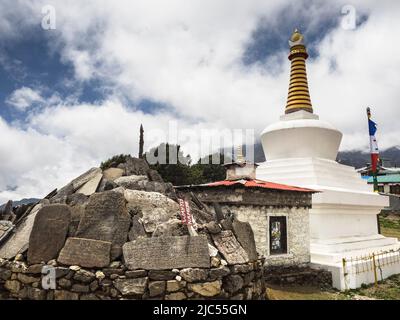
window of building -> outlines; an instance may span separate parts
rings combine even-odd
[[[269,233],[270,253],[271,255],[278,254],[287,254],[287,224],[285,216],[271,216],[269,220]]]

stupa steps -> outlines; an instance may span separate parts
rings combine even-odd
[[[257,177],[263,180],[299,186],[305,186],[309,188],[314,188],[320,190],[322,186],[320,185],[326,185],[330,188],[340,188],[344,190],[349,190],[352,192],[372,192],[371,187],[361,180],[360,182],[355,181],[347,177],[324,177],[312,175],[312,174],[300,176],[295,172],[291,173],[281,172],[276,173],[275,171],[274,175],[270,175],[264,176],[261,174]]]
[[[352,258],[354,262],[358,258],[362,257],[366,257],[373,254],[378,254],[382,252],[386,252],[395,251],[399,249],[399,244],[387,243],[385,245],[384,241],[376,242],[369,242],[370,246],[361,248],[354,247],[353,250],[350,246],[341,251],[327,252],[328,248],[320,249],[320,251],[312,250],[311,255],[311,259],[313,263],[322,264],[330,264],[334,265],[337,264],[341,266],[344,258],[350,263]]]
[[[321,249],[324,252],[334,253],[361,250],[372,247],[378,247],[392,245],[396,243],[396,238],[385,237],[379,234],[368,237],[369,236],[351,237],[347,238],[333,239],[331,242],[325,241],[327,243],[322,243],[320,242],[316,243],[311,240],[311,251],[314,253],[318,253]]]
[[[319,186],[326,186],[346,189],[354,191],[371,192],[372,188],[367,183],[354,168],[338,164],[332,161],[311,158],[309,159],[297,159],[277,160],[266,162],[267,166],[260,166],[258,169],[258,178],[269,181],[273,181],[295,185],[306,186],[316,185]]]

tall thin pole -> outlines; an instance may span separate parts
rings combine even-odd
[[[375,169],[373,165],[374,160],[373,158],[372,149],[371,151],[371,169],[373,177],[373,184],[374,192],[378,192],[378,188],[377,173],[377,166]],[[371,109],[369,107],[365,110],[367,110],[367,115],[369,121],[371,118]]]
[[[141,160],[143,158],[143,154],[144,140],[144,132],[142,124],[141,124],[140,128],[140,132],[139,147],[139,152],[138,156]]]

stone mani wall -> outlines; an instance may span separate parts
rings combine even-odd
[[[268,265],[307,265],[310,261],[310,245],[309,216],[307,208],[285,207],[280,208],[263,206],[223,206],[235,213],[240,221],[249,222],[253,229],[256,243],[257,251],[266,257],[265,264]],[[269,216],[286,216],[287,218],[288,253],[283,255],[269,255]]]
[[[54,261],[50,264],[55,267],[56,279],[56,290],[46,290],[42,288],[42,270],[43,264],[38,264],[27,266],[26,262],[0,260],[0,299],[61,300],[97,300],[140,299],[178,300],[191,299],[233,299],[238,300],[265,299],[265,286],[263,274],[263,264],[261,260],[257,262],[230,266],[223,265],[218,258],[212,258],[212,268],[190,268],[167,270],[129,270],[119,262],[112,262],[109,267],[101,269],[86,269],[76,266],[60,266]]]

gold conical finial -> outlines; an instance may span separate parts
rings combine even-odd
[[[301,110],[304,110],[312,113],[313,111],[308,87],[308,83],[306,69],[306,59],[309,57],[304,43],[304,37],[298,29],[295,29],[289,41],[290,49],[289,59],[291,62],[291,70],[289,88],[288,98],[285,112],[286,114]]]
[[[290,46],[292,46],[296,44],[301,44],[299,43],[303,41],[304,37],[303,36],[297,28],[296,28],[293,33],[289,41]],[[302,44],[304,43],[300,43]]]

